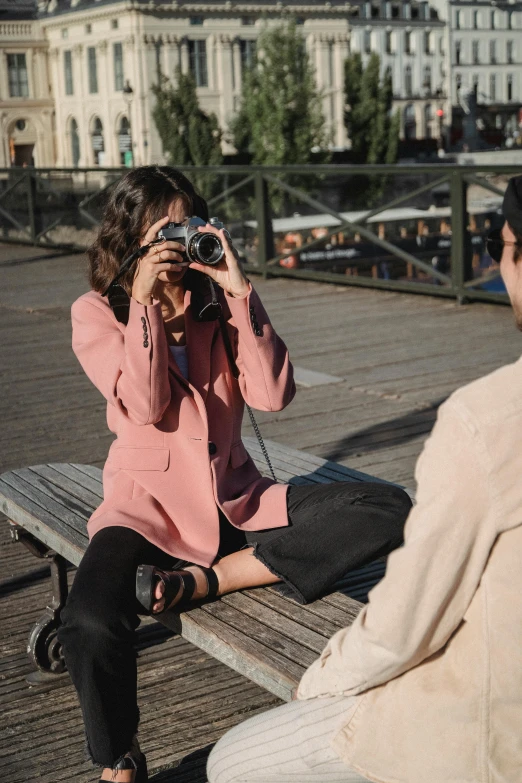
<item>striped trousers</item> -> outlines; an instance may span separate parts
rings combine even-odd
[[[240,724],[228,732],[216,745],[209,756],[207,774],[209,783],[367,783],[367,779],[349,768],[330,747],[330,741],[342,724],[347,721],[349,710],[355,704],[352,697],[337,696],[331,698],[294,701],[256,716]]]

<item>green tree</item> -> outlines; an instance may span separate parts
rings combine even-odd
[[[230,127],[233,142],[238,152],[249,153],[253,164],[259,165],[304,164],[313,161],[323,162],[329,158],[328,149],[329,135],[325,128],[325,121],[321,105],[321,97],[316,88],[314,72],[306,51],[304,38],[297,29],[295,22],[290,21],[273,28],[265,28],[258,38],[255,62],[243,73],[242,96],[240,111],[232,121]]]
[[[195,80],[191,74],[184,74],[178,69],[176,75],[177,87],[173,86],[168,77],[162,76],[158,84],[151,87],[157,101],[152,113],[168,163],[176,166],[189,165],[204,166],[211,165],[220,165],[223,160],[221,149],[222,134],[216,115],[206,113],[200,108],[196,90]]]
[[[374,164],[381,163],[395,163],[397,158],[399,131],[399,114],[392,115],[393,92],[391,73],[388,68],[381,82],[380,75],[380,58],[376,53],[372,53],[364,69],[360,53],[356,53],[345,60],[345,93],[346,101],[345,124],[352,146],[354,162]]]

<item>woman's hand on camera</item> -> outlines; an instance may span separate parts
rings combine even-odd
[[[152,301],[158,281],[169,282],[168,273],[184,271],[188,264],[183,254],[184,248],[182,244],[172,241],[165,241],[161,243],[152,245],[148,252],[138,262],[132,288],[132,297],[141,304],[150,305]],[[143,239],[140,246],[144,246],[157,239],[159,230],[169,222],[170,218],[166,216],[152,225],[148,230]]]
[[[199,227],[200,232],[212,233],[219,237],[225,250],[224,258],[215,266],[206,265],[193,262],[189,266],[206,274],[228,293],[235,298],[243,298],[249,293],[249,282],[242,269],[237,252],[231,244],[228,232],[222,229],[217,229],[209,224],[204,227]]]

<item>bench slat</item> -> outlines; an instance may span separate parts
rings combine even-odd
[[[222,599],[216,602],[203,605],[204,611],[221,620],[229,626],[244,634],[246,639],[254,640],[284,657],[290,662],[296,663],[304,667],[310,665],[317,656],[315,652],[301,645],[294,640],[280,633],[276,629],[269,627],[254,617],[246,615],[231,606]]]
[[[68,497],[78,500],[85,504],[86,509],[90,514],[100,505],[102,498],[66,475],[58,471],[55,465],[40,465],[30,468],[33,472],[54,486],[58,491],[62,490],[67,493]]]
[[[293,642],[297,642],[301,646],[317,654],[324,648],[329,635],[320,634],[314,629],[302,624],[295,619],[279,612],[273,608],[257,601],[253,597],[242,592],[236,592],[221,598],[222,602],[265,625],[271,634],[275,629],[278,634]]]
[[[31,498],[48,510],[72,530],[84,537],[86,536],[86,522],[94,510],[92,506],[85,504],[69,495],[66,491],[40,477],[29,468],[12,472],[12,482],[18,481],[18,487],[27,497]]]
[[[87,541],[86,537],[81,537],[50,514],[43,508],[13,486],[5,480],[5,473],[0,479],[0,509],[8,519],[18,524],[74,565],[78,565],[84,553]]]
[[[342,613],[333,607],[327,607],[333,611],[328,615],[325,611],[325,605],[321,602],[313,602],[319,604],[316,611],[313,611],[314,604],[301,605],[269,589],[255,589],[241,591],[259,603],[272,609],[280,615],[285,616],[327,638],[346,625],[348,619],[346,613]],[[354,602],[357,614],[361,608],[359,602]]]
[[[282,467],[296,475],[302,476],[303,471],[314,474],[314,476],[306,476],[313,481],[316,475],[330,479],[330,481],[366,481],[382,483],[390,483],[385,480],[370,475],[298,450],[282,445],[270,440],[264,440],[270,457],[280,460]],[[248,436],[243,438],[246,448],[253,458],[261,464],[266,464],[259,445],[256,438]]]
[[[206,611],[207,607],[192,610],[177,617],[168,612],[162,622],[182,635],[186,639],[206,652],[277,696],[287,702],[291,699],[293,690],[301,678],[304,668],[270,648],[261,644],[255,639],[225,622],[220,618]]]
[[[63,477],[67,478],[72,482],[79,487],[80,492],[85,492],[89,493],[89,503],[94,504],[96,508],[103,499],[103,488],[101,478],[102,474],[100,469],[99,473],[99,477],[95,479],[88,475],[79,471],[76,467],[71,464],[65,463],[53,463],[42,466],[37,466],[51,469],[56,473]],[[87,501],[87,495],[84,499]]]

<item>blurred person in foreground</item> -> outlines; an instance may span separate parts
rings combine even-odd
[[[215,747],[208,762],[208,783],[360,782],[407,783],[516,783],[522,779],[522,668],[520,664],[522,633],[522,358],[456,391],[440,408],[437,422],[416,467],[417,502],[406,523],[404,547],[391,554],[385,578],[370,592],[370,600],[351,627],[338,631],[301,679],[294,702],[255,717],[231,730]],[[499,265],[514,311],[517,327],[522,331],[522,176],[509,181],[503,204],[505,221],[502,230],[488,239],[489,251]]]

